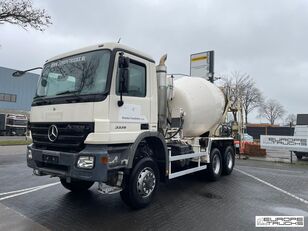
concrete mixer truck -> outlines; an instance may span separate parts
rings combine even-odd
[[[171,75],[167,75],[166,56],[163,56],[157,66],[151,57],[141,52],[117,43],[106,43],[77,50],[57,56],[46,61],[38,84],[37,91],[32,104],[29,127],[31,131],[33,143],[27,147],[27,164],[37,176],[49,175],[53,177],[58,177],[65,188],[76,193],[87,190],[96,182],[100,193],[112,194],[119,192],[122,199],[128,206],[136,209],[145,207],[151,202],[160,182],[166,182],[177,177],[196,172],[212,181],[218,180],[221,175],[230,175],[233,169],[235,157],[233,139],[223,125],[228,106],[227,99],[219,88],[204,78],[188,76],[177,78]],[[20,76],[26,71],[17,71],[13,76]]]

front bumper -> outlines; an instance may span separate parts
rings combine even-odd
[[[102,157],[109,157],[108,152],[108,148],[104,145],[87,145],[81,152],[77,153],[62,152],[60,151],[42,150],[37,148],[32,144],[27,147],[27,153],[31,150],[32,155],[32,159],[29,159],[27,154],[27,162],[28,167],[33,168],[37,175],[50,175],[65,178],[72,178],[89,181],[107,182],[108,176],[108,164],[104,164],[100,162]],[[94,165],[93,169],[82,169],[77,167],[77,163],[79,156],[94,156]]]

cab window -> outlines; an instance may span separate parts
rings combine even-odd
[[[145,97],[146,95],[146,68],[145,64],[132,60],[130,60],[129,69],[128,91],[128,93],[123,93],[124,96]],[[120,83],[119,76],[119,72],[118,70],[116,85],[116,94],[120,96],[119,89],[119,81]]]

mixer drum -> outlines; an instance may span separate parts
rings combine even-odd
[[[203,78],[186,76],[174,80],[174,95],[173,99],[169,102],[170,108],[172,112],[172,116],[174,117],[174,112],[178,112],[181,107],[185,114],[184,119],[183,132],[185,137],[196,137],[201,135],[206,132],[210,131],[214,126],[218,124],[224,112],[225,104],[226,103],[224,94],[219,88],[212,83],[208,81]]]

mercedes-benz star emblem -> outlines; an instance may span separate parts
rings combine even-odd
[[[52,142],[53,142],[57,139],[58,135],[58,129],[56,125],[51,125],[48,130],[48,139]]]

